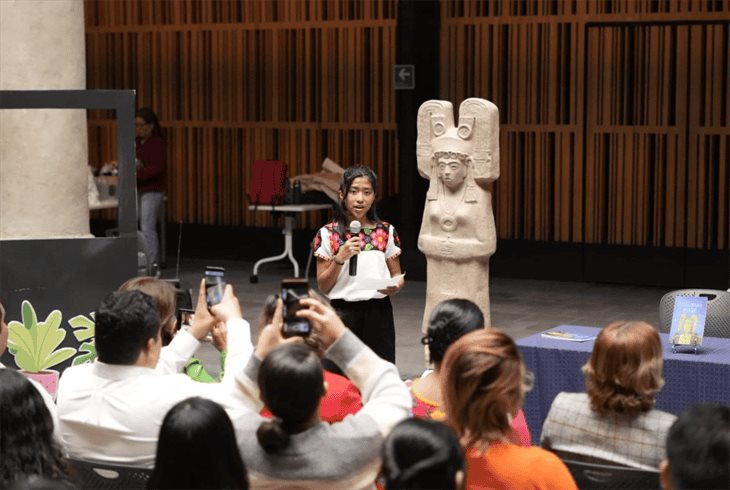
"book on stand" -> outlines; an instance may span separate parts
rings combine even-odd
[[[702,344],[704,330],[707,312],[707,297],[681,296],[677,296],[675,300],[669,338],[670,343],[674,346],[692,346],[696,347]]]

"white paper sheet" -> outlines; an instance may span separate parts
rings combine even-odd
[[[405,275],[405,273],[385,279],[373,278],[358,278],[354,285],[354,290],[378,290],[385,289],[392,286],[396,286]]]

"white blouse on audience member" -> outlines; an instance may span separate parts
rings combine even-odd
[[[219,403],[234,417],[238,410],[250,411],[259,407],[244,395],[235,379],[237,374],[241,374],[253,351],[249,323],[242,319],[234,319],[227,322],[229,351],[224,368],[228,374],[222,383],[207,384],[194,381],[184,374],[175,374],[174,368],[189,359],[201,343],[186,332],[180,331],[166,349],[165,359],[160,361],[157,369],[131,365],[113,365],[98,361],[66,369],[60,379],[58,393],[58,412],[64,445],[72,458],[150,468],[154,466],[158,435],[163,419],[172,406],[188,397],[199,396],[211,399]]]

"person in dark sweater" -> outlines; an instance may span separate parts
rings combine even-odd
[[[167,150],[157,115],[149,107],[144,107],[137,110],[135,118],[136,142],[137,183],[139,218],[140,229],[145,238],[148,256],[148,263],[159,264],[159,243],[157,229],[157,222],[161,208],[164,204],[164,197],[166,182]]]

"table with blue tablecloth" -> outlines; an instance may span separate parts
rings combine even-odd
[[[696,355],[690,351],[673,353],[666,334],[660,333],[663,350],[664,362],[663,375],[666,386],[656,395],[657,408],[677,415],[694,404],[701,403],[719,403],[730,406],[730,339],[705,337]],[[578,342],[545,338],[541,336],[542,332],[517,341],[527,368],[535,372],[535,385],[533,390],[525,395],[524,411],[533,440],[538,443],[543,424],[553,400],[559,392],[585,392],[585,381],[581,369],[590,357],[594,341]],[[545,331],[557,331],[596,336],[601,329],[591,327],[568,325],[561,325]]]

